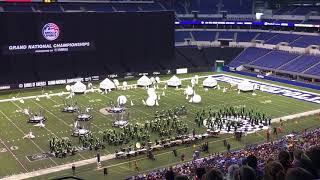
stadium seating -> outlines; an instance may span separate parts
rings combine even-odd
[[[272,33],[268,33],[262,32],[264,33],[259,33],[259,34],[256,38],[256,40],[259,40],[266,41],[272,38],[278,34]]]
[[[251,48],[247,48],[242,52],[232,61],[229,64],[230,67],[237,67],[241,65],[245,65],[257,67],[262,69],[279,70],[285,71],[293,73],[300,73],[308,75],[320,76],[320,56],[312,55],[303,55],[295,54],[283,51],[270,50],[266,49],[262,49],[250,47]]]
[[[278,34],[265,41],[266,44],[274,44],[274,45],[278,44],[282,42],[287,42],[289,43],[294,41],[300,37],[300,35],[290,34]]]
[[[307,69],[308,68],[312,66],[320,61],[320,57],[316,56],[306,55],[301,55],[300,57],[293,60],[281,67],[280,70],[284,70],[287,71],[300,73]]]
[[[218,40],[219,39],[229,39],[233,40],[234,38],[234,32],[222,31],[223,32],[219,32]]]
[[[258,58],[263,56],[272,51],[267,49],[262,49],[250,47],[248,48],[246,48],[242,53],[241,51],[240,55],[235,58],[229,65],[229,66],[234,67],[236,67],[242,64],[247,64],[257,59]]]
[[[175,34],[175,42],[184,42],[186,38],[187,39],[191,39],[191,36],[190,31],[176,31]]]
[[[2,6],[4,11],[20,12],[31,12],[33,11],[30,5],[4,5],[6,6]]]
[[[254,37],[258,35],[258,33],[254,32],[237,32],[237,36],[236,41],[239,42],[251,42],[254,38]]]
[[[243,1],[236,0],[232,1],[228,0],[223,0],[222,2],[223,4],[223,8],[222,6],[221,10],[226,11],[229,13],[238,14],[252,14],[252,7],[253,1],[251,0],[241,0]]]
[[[318,61],[318,63],[311,67],[305,71],[303,73],[307,74],[312,75],[320,76],[320,64]]]
[[[144,11],[155,11],[164,10],[164,8],[157,2],[153,3],[149,3],[141,4],[138,6]]]
[[[86,11],[102,12],[114,12],[114,10],[112,6],[113,5],[107,4],[102,5],[98,4],[89,4],[84,7]]]
[[[284,6],[282,7],[273,14],[280,15],[306,15],[311,12],[319,13],[319,7],[315,6]]]
[[[140,10],[138,5],[134,4],[131,4],[120,3],[116,4],[112,4],[113,8],[117,11],[126,12],[135,12]]]
[[[294,54],[282,51],[273,51],[261,57],[250,63],[249,64],[251,65],[263,67],[270,68],[277,68],[286,63],[292,60],[298,56],[297,54]]]
[[[320,45],[320,36],[301,36],[301,37],[297,39],[293,42],[288,45],[295,47],[300,47],[305,48],[311,45]]]
[[[47,4],[38,8],[39,5],[35,4],[20,5],[13,5],[3,6],[5,11],[32,11],[33,6],[38,10],[52,12],[59,12],[63,10],[68,11],[77,11],[82,10],[111,12],[116,11],[124,11],[128,12],[133,11],[142,11],[174,10],[178,14],[191,14],[192,11],[197,11],[201,14],[217,14],[221,11],[226,11],[230,14],[252,14],[253,0],[236,0],[232,1],[228,0],[191,0],[190,2],[184,1],[172,1],[160,0],[158,1],[141,3],[135,2],[123,2],[115,1],[110,3],[98,4],[68,4],[57,5]]]
[[[196,41],[213,41],[215,40],[216,32],[210,31],[192,31],[192,33]]]
[[[216,35],[218,32],[218,39],[229,39],[233,40],[236,36],[235,42],[250,42],[255,39],[255,40],[264,41],[265,44],[271,44],[275,45],[285,41],[289,46],[305,48],[311,45],[315,45],[320,46],[320,36],[310,35],[285,34],[261,32],[262,33],[254,32],[243,32],[223,31],[225,32],[219,31],[204,31],[194,30],[192,31],[176,31],[175,35],[176,37],[176,42],[184,42],[184,38],[192,38],[191,33],[196,41],[212,41],[216,40]]]

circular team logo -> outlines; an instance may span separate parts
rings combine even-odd
[[[60,30],[58,26],[56,24],[52,23],[47,23],[47,25],[46,23],[42,29],[42,33],[44,38],[50,41],[56,40],[59,36]]]

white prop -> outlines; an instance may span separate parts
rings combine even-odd
[[[134,105],[132,99],[131,102],[131,106],[133,106]]]
[[[26,115],[29,115],[30,114],[28,109],[23,109],[23,113]]]
[[[118,80],[116,79],[113,80],[113,81],[116,87],[118,87],[120,84]]]
[[[93,85],[91,84],[93,83],[88,83],[88,88],[91,89]]]
[[[197,85],[199,81],[199,76],[197,75],[193,76],[195,77],[196,83]]]
[[[212,76],[208,76],[203,82],[203,87],[209,88],[213,88],[217,86],[217,82]]]
[[[173,75],[169,80],[167,80],[166,84],[171,87],[181,86],[182,82],[181,81],[177,76]]]
[[[156,99],[152,98],[153,97],[148,97],[148,99],[146,101],[146,105],[150,107],[154,106],[156,103]]]
[[[129,84],[125,81],[121,84],[123,84],[123,89],[126,90],[126,89],[128,85]]]
[[[144,75],[137,81],[137,85],[140,86],[144,87],[152,85],[152,81],[146,76]]]
[[[194,93],[194,89],[193,91],[192,87],[188,86],[185,90],[184,93],[188,96],[192,95]]]
[[[99,85],[99,89],[104,90],[113,89],[117,88],[116,87],[115,83],[108,78],[104,79]]]
[[[193,88],[196,84],[196,80],[195,77],[192,77],[190,81],[191,81],[191,85]]]
[[[126,104],[127,100],[127,98],[123,95],[122,95],[118,97],[117,100],[118,104],[121,105],[122,105]]]
[[[41,120],[40,123],[34,125],[34,127],[38,127],[43,128],[45,127],[45,125]]]
[[[156,83],[156,81],[154,77],[151,77],[150,79],[152,83],[152,84]]]
[[[157,76],[155,79],[156,82],[159,83],[160,83],[160,78]]]
[[[201,101],[201,96],[196,94],[190,99],[192,99],[192,103],[200,103]]]
[[[71,86],[71,91],[77,93],[84,93],[85,92],[87,88],[85,84],[84,85],[81,81],[77,81],[74,85]]]
[[[71,90],[71,86],[70,85],[66,85],[66,90],[69,91]]]
[[[254,89],[254,84],[248,81],[249,80],[246,80],[242,81],[242,82],[238,84],[238,89],[242,91],[253,91]]]
[[[24,139],[34,139],[35,137],[31,131],[22,138]]]
[[[226,88],[223,88],[223,93],[226,93],[227,92]]]

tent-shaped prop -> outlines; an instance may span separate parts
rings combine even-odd
[[[178,77],[174,75],[175,76],[173,76],[167,81],[167,85],[173,87],[181,86],[181,81]]]
[[[152,85],[152,81],[146,76],[144,75],[137,81],[137,85],[143,87],[149,86]]]
[[[100,85],[100,89],[103,90],[115,89],[116,88],[115,85],[110,79],[107,78],[101,82]]]
[[[216,86],[217,86],[217,82],[212,76],[208,76],[203,82],[203,87],[208,88],[212,88]]]
[[[85,92],[86,90],[86,85],[79,81],[78,81],[73,85],[71,86],[71,90],[72,92],[80,94]]]
[[[248,80],[246,80],[242,81],[242,82],[238,84],[238,89],[241,91],[247,92],[248,91],[253,91],[254,89],[254,84],[249,82]]]

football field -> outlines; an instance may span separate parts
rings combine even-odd
[[[281,117],[313,110],[320,109],[319,104],[309,102],[260,91],[255,91],[255,97],[251,92],[238,94],[238,90],[223,82],[218,82],[221,90],[215,89],[205,90],[202,86],[202,79],[199,80],[199,84],[194,88],[195,92],[201,96],[202,101],[198,104],[190,103],[184,94],[184,88],[191,84],[189,79],[183,81],[180,89],[170,88],[164,89],[164,83],[160,84],[156,91],[161,95],[159,106],[147,107],[141,102],[149,97],[145,88],[135,88],[127,90],[116,90],[103,94],[96,92],[91,92],[74,96],[74,100],[81,109],[92,108],[89,113],[94,117],[90,121],[90,131],[96,136],[101,138],[104,131],[111,129],[119,130],[112,126],[115,116],[102,114],[100,110],[107,107],[111,102],[116,102],[120,95],[126,96],[128,100],[126,112],[129,113],[129,123],[134,124],[138,123],[142,124],[154,119],[154,112],[159,111],[173,109],[177,107],[186,106],[188,114],[179,118],[188,125],[188,131],[195,129],[197,134],[203,133],[207,130],[203,126],[199,127],[195,121],[196,114],[199,110],[218,109],[222,107],[243,107],[265,113],[273,118]],[[95,157],[97,152],[93,150],[83,151],[75,155],[64,158],[51,157],[32,161],[26,157],[49,152],[49,138],[56,137],[68,137],[75,146],[79,145],[79,139],[71,136],[74,121],[76,114],[60,112],[65,106],[67,94],[55,96],[28,99],[4,102],[0,102],[0,142],[0,161],[2,165],[0,169],[0,177],[21,173],[25,173],[87,159]],[[216,138],[207,139],[210,143],[210,150],[215,152],[225,150],[221,143],[225,139],[230,139],[233,148],[240,148],[248,144],[264,141],[264,132],[259,132],[245,137],[242,142],[234,141],[229,133]],[[136,156],[143,171],[170,165],[178,162],[178,158],[173,158],[171,149],[156,151],[156,163],[147,160],[145,156]],[[64,87],[47,87],[43,89],[20,90],[0,92],[0,100],[42,95],[46,93],[51,94],[66,91]],[[130,175],[137,174],[126,158],[121,160],[111,160],[101,164],[109,167],[110,179],[120,179]],[[313,116],[302,119],[299,123],[287,122],[288,126],[287,132],[308,127],[318,127],[318,117]],[[25,108],[34,113],[42,111],[46,119],[44,128],[35,127],[27,121],[29,117],[22,112]],[[135,144],[139,141],[135,139],[124,145],[112,145],[106,144],[105,149],[98,150],[101,155],[113,154],[122,147]],[[81,167],[77,172],[79,176],[88,179],[98,173],[95,169],[95,164]],[[193,148],[182,145],[178,147],[178,153],[184,152],[190,160]],[[45,179],[63,175],[70,175],[69,170],[64,172],[37,177],[34,179]],[[31,130],[36,137],[33,139],[23,139]],[[151,141],[162,138],[156,133],[150,133]],[[186,74],[178,76],[184,78],[190,78],[195,74]],[[169,79],[171,76],[163,76],[161,80]],[[137,80],[131,80],[128,84],[135,84]],[[200,76],[214,73],[197,73]],[[224,87],[228,88],[227,93],[222,91]],[[97,175],[96,178],[105,178]],[[99,84],[93,84],[97,88]],[[296,88],[307,91],[311,90]]]

